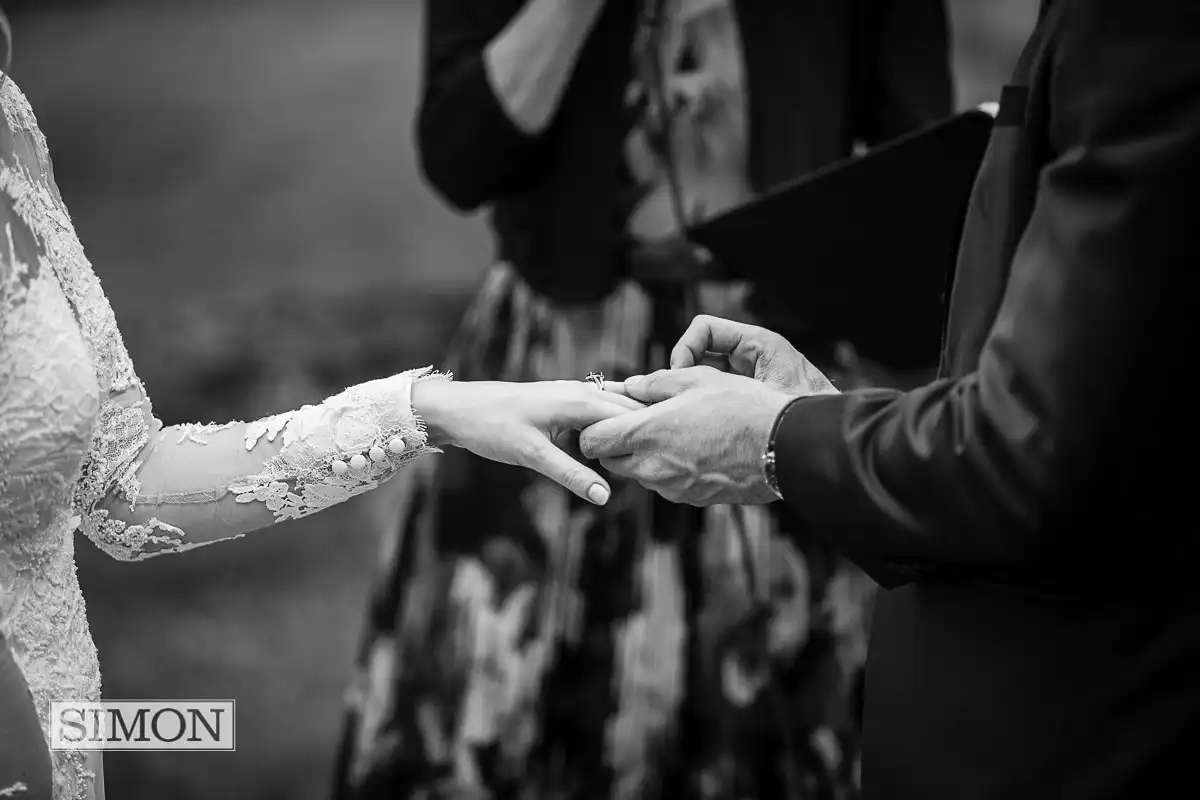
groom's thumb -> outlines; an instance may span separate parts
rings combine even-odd
[[[611,493],[609,486],[595,471],[578,462],[547,439],[534,447],[525,466],[538,472],[565,487],[581,498],[597,505],[605,505]]]
[[[670,356],[670,369],[681,369],[693,366],[698,363],[698,358],[686,342],[680,341],[673,349]]]

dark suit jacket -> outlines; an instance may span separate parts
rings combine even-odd
[[[884,585],[877,607],[865,693],[864,789],[867,798],[1142,798],[1193,769],[1183,753],[1183,733],[1200,728],[1199,536],[1193,499],[1197,434],[1194,397],[1178,380],[1193,368],[1197,345],[1196,276],[1200,263],[1200,8],[1194,0],[1058,0],[1041,21],[1005,91],[991,141],[971,198],[949,306],[939,380],[915,391],[868,390],[799,400],[784,414],[777,437],[778,478],[786,501]]]
[[[546,130],[533,136],[515,126],[494,94],[482,60],[485,46],[523,9],[526,0],[429,0],[425,5],[424,77],[415,135],[423,175],[450,205],[467,212],[489,205],[502,259],[511,262],[536,290],[563,304],[592,302],[610,293],[621,274],[624,246],[619,201],[623,187],[623,144],[631,123],[623,107],[632,72],[631,53],[641,0],[608,0],[580,54],[556,114]],[[850,155],[857,139],[873,145],[903,135],[949,114],[952,106],[946,15],[940,0],[735,0],[750,98],[749,151],[751,182],[760,192]]]

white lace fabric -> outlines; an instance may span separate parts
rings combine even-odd
[[[370,490],[394,475],[404,464],[430,449],[421,422],[411,411],[410,390],[413,380],[438,376],[426,368],[352,387],[320,404],[249,423],[161,427],[139,385],[110,397],[102,406],[90,456],[75,490],[73,526],[78,525],[99,547],[120,560],[135,560],[232,538],[278,521],[301,518]]]
[[[123,343],[111,309],[79,241],[54,181],[45,141],[27,101],[10,78],[0,88],[5,124],[0,126],[0,620],[45,725],[51,699],[100,700],[100,672],[75,571],[73,534],[79,529],[112,557],[131,561],[233,538],[275,522],[302,517],[374,488],[421,454],[435,452],[409,402],[413,381],[449,378],[424,368],[355,386],[319,404],[254,422],[164,427],[157,419]],[[95,778],[97,754],[54,752],[55,800],[94,800],[104,793]]]

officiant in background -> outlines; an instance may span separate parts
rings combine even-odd
[[[780,508],[676,508],[632,484],[617,484],[606,508],[589,508],[538,478],[454,451],[430,463],[408,495],[371,603],[338,780],[341,799],[471,792],[484,796],[839,798],[854,796],[858,726],[857,686],[866,650],[869,581]],[[811,171],[945,118],[953,108],[946,12],[939,0],[774,1],[432,0],[426,3],[423,86],[415,130],[420,163],[432,189],[462,213],[487,207],[498,253],[442,365],[466,380],[580,379],[593,371],[615,380],[662,367],[675,339],[697,312],[770,323],[848,387],[861,377],[828,332],[806,326],[775,299],[730,279],[712,259],[686,244],[687,228]]]

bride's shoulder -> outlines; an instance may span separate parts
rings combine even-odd
[[[14,163],[21,153],[25,153],[27,161],[30,157],[39,164],[47,157],[46,140],[39,126],[33,109],[25,95],[13,79],[0,70],[0,106],[3,110],[5,124],[0,124],[0,157],[6,165]]]
[[[9,128],[16,132],[22,132],[37,128],[37,121],[27,98],[13,79],[4,73],[0,71],[0,103],[3,107],[4,115]]]
[[[28,284],[31,261],[35,261],[36,239],[18,212],[21,178],[12,171],[21,169],[22,154],[29,155],[30,136],[38,133],[37,122],[25,96],[10,77],[0,71],[0,105],[3,109],[4,122],[0,124],[0,315],[24,293],[19,290]]]
[[[16,82],[11,76],[0,70],[0,100],[3,104],[6,118],[13,127],[24,128],[28,126],[36,126],[36,119],[29,101]]]

